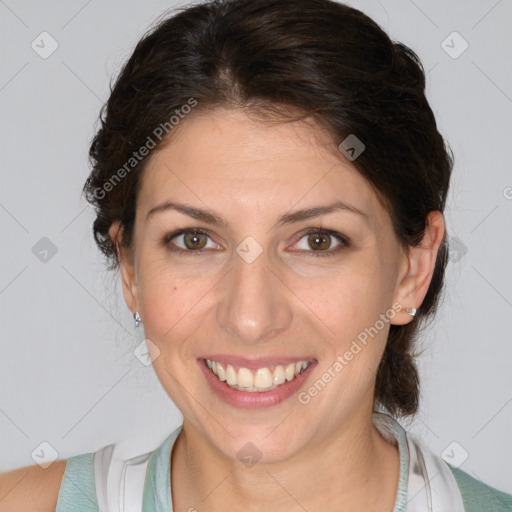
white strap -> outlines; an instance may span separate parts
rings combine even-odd
[[[108,501],[107,496],[107,476],[114,445],[109,445],[98,450],[94,453],[93,460],[93,464],[95,488],[99,511],[104,512],[108,512],[107,505]]]
[[[422,447],[421,442],[411,434],[407,432],[407,442],[409,450],[409,467],[408,500],[407,512],[464,512],[464,506],[461,494],[456,481],[450,469],[443,459],[432,452],[427,448]]]
[[[121,498],[121,512],[141,512],[142,510],[144,485],[146,477],[147,467],[151,453],[148,453],[131,459],[124,464],[124,477],[121,478],[122,486],[120,494]]]
[[[147,468],[151,452],[126,460],[117,457],[115,451],[115,445],[108,445],[96,451],[93,457],[94,478],[99,512],[141,512],[142,508],[143,494]]]

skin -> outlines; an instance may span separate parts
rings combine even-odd
[[[163,387],[184,416],[184,430],[177,440],[170,459],[174,510],[271,510],[275,511],[316,510],[392,510],[398,485],[399,463],[397,447],[384,440],[372,423],[375,377],[388,335],[389,323],[305,406],[294,396],[272,407],[249,410],[236,408],[221,401],[210,388],[196,361],[215,352],[247,357],[305,356],[318,360],[301,392],[308,388],[349,348],[352,341],[395,304],[419,308],[430,283],[437,253],[445,232],[442,214],[432,211],[423,242],[406,252],[394,233],[389,215],[370,186],[318,127],[309,120],[268,125],[234,109],[219,109],[212,113],[199,113],[183,121],[170,142],[154,154],[146,167],[138,197],[132,249],[119,251],[124,297],[131,312],[140,312],[146,336],[161,351],[152,364]],[[350,237],[351,245],[327,256],[315,257],[306,229],[323,227]],[[339,199],[364,213],[341,210],[292,224],[275,226],[278,217],[296,210],[327,205]],[[214,226],[171,209],[148,216],[148,211],[168,200],[214,211],[226,219],[227,225]],[[182,228],[201,228],[209,230],[201,253],[181,254],[171,251],[172,243],[186,250],[182,235],[163,245],[162,238]],[[247,236],[253,236],[264,252],[249,264],[234,251]],[[249,441],[261,452],[261,461],[249,468],[237,458],[237,452]],[[390,322],[404,325],[412,318],[402,309]],[[122,227],[114,223],[109,234],[119,243]],[[340,242],[330,237],[330,250],[340,249]]]

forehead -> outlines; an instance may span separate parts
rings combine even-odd
[[[320,127],[310,120],[270,124],[256,120],[237,110],[220,109],[212,113],[199,113],[183,121],[168,143],[153,154],[144,171],[137,207],[147,211],[160,202],[176,199],[185,199],[199,206],[207,205],[216,210],[253,207],[269,212],[293,209],[294,205],[302,208],[342,200],[371,215],[382,215],[382,208],[372,188],[352,164],[339,153],[334,142]]]

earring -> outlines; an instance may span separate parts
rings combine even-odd
[[[417,311],[417,309],[415,308],[406,308],[406,313],[407,313],[413,317],[416,315]]]
[[[138,312],[137,311],[134,315],[135,326],[136,328],[139,327],[142,322],[142,320]]]

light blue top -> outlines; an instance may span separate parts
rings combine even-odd
[[[93,452],[68,458],[66,467],[58,498],[56,512],[99,512],[95,491],[93,467]],[[144,487],[142,512],[172,512],[172,502],[170,482],[170,457],[173,444],[182,429],[182,425],[170,434],[158,448],[152,452],[148,464]],[[466,512],[512,512],[512,496],[497,490],[475,479],[466,473],[449,465],[460,489]],[[407,512],[407,489],[409,470],[409,455],[405,431],[393,418],[387,426],[390,432],[397,441],[399,453],[400,465],[399,480],[393,512]]]

